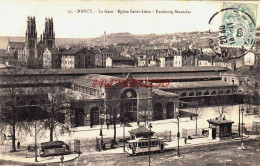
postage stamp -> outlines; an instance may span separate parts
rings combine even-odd
[[[256,28],[257,6],[256,4],[252,4],[232,3],[224,2],[223,4],[222,13],[222,17],[221,21],[222,21],[220,28],[219,27],[220,33],[219,41],[220,46],[225,47],[245,47],[245,48],[253,46],[255,39]]]

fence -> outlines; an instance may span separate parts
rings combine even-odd
[[[172,135],[172,132],[167,130],[163,131],[165,132],[158,132],[154,134],[154,136],[161,137],[166,141],[170,141],[173,140],[176,135]]]
[[[188,136],[188,135],[192,136],[196,135],[196,129],[184,129],[183,127],[182,132],[181,138],[182,136],[183,138]],[[200,136],[207,134],[205,133],[207,132],[204,133],[203,131],[207,131],[209,129],[207,128],[198,128],[197,131],[197,135]]]

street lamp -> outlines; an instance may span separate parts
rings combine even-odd
[[[177,131],[178,144],[177,154],[180,159],[179,143],[180,134],[179,131],[179,123],[180,115],[178,113],[177,117],[178,123],[177,122],[178,126],[178,133]]]
[[[241,112],[240,105],[239,106],[239,123],[238,128],[239,136],[240,138],[240,126],[241,128],[240,120],[240,116]]]
[[[100,115],[101,125],[100,133],[101,139],[101,145],[103,148],[103,138],[102,125],[104,117],[104,114],[102,114]]]
[[[150,166],[150,143],[151,133],[151,129],[152,127],[151,122],[148,127],[150,129],[149,134],[149,142],[148,146],[149,152],[149,166]]]
[[[242,106],[241,110],[242,116],[242,144],[243,142],[243,118],[244,108]]]

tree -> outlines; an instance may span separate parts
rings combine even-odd
[[[192,116],[196,117],[195,118],[195,126],[196,132],[195,133],[197,137],[198,132],[197,134],[198,124],[198,119],[203,115],[204,109],[203,108],[198,106],[198,103],[194,104],[196,105],[192,104],[190,105],[192,106],[190,111],[191,111]]]
[[[41,107],[43,108],[45,112],[49,112],[48,113],[47,117],[43,120],[44,125],[46,129],[49,129],[50,135],[50,141],[53,141],[54,135],[63,134],[66,132],[69,132],[69,124],[65,124],[65,119],[69,114],[70,113],[66,111],[71,108],[70,107],[70,94],[69,94],[64,90],[67,89],[59,85],[60,81],[62,81],[57,75],[59,72],[59,70],[44,69],[39,69],[37,70],[41,77],[37,78],[35,78],[35,84],[38,84],[37,91],[38,96],[37,100],[41,103]],[[42,86],[41,87],[41,83],[43,85],[47,80],[49,83],[48,87]],[[46,74],[46,77],[41,76]],[[46,95],[48,96],[46,100]]]
[[[0,114],[0,120],[2,131],[5,131],[5,128],[9,126],[13,129],[11,129],[12,147],[12,151],[16,151],[16,147],[15,143],[16,137],[16,127],[20,130],[23,126],[24,116],[22,116],[24,110],[23,106],[24,104],[23,97],[26,93],[26,92],[23,88],[19,87],[16,86],[22,81],[20,77],[17,77],[17,74],[26,74],[26,72],[22,71],[18,68],[14,68],[16,69],[7,69],[2,72],[4,76],[1,80],[5,87],[1,87],[0,92],[2,103],[0,104],[4,106],[1,107]]]
[[[202,115],[204,111],[203,108],[200,107],[199,108],[197,104],[195,107],[190,110],[192,110],[192,114],[196,116],[195,117],[196,127],[195,126],[196,130],[196,137],[198,134],[198,120]]]
[[[114,137],[113,139],[115,144],[116,142],[116,126],[120,121],[122,124],[123,120],[122,118],[121,120],[121,110],[119,109],[119,105],[117,100],[113,100],[113,99],[109,101],[106,101],[105,106],[107,109],[107,116],[109,113],[110,117],[110,121],[113,125],[114,133]]]

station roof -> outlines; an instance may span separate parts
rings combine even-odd
[[[95,82],[95,80],[100,82],[102,80],[107,81],[103,83],[108,84],[110,83],[110,80],[114,79],[118,80],[121,78],[117,77],[104,75],[94,74],[87,74],[89,75],[82,76],[78,78],[72,80],[72,83],[86,87],[90,87],[96,89],[100,89],[100,83],[99,85],[97,81],[97,84],[94,86],[93,86]],[[102,88],[104,86],[103,84]]]
[[[160,96],[167,97],[178,97],[178,95],[174,93],[167,92],[159,89],[152,89],[152,96],[155,97],[162,97]]]
[[[121,68],[119,71],[118,68],[96,68],[76,69],[51,69],[45,70],[47,69],[22,69],[17,72],[16,75],[24,75],[25,72],[26,74],[27,75],[49,75],[47,74],[56,75],[65,75],[78,74],[76,75],[85,74],[112,74],[133,73],[180,73],[184,73],[205,72],[223,72],[228,71],[228,69],[223,67],[211,66],[205,66],[203,67],[145,67],[125,68]],[[3,73],[9,73],[10,68],[8,71],[2,70],[0,71],[0,75],[9,75]]]
[[[201,81],[185,82],[173,82],[169,83],[169,85],[165,87],[160,87],[160,89],[177,89],[194,88],[202,88],[219,87],[233,87],[238,85],[233,85],[226,82],[217,80],[218,81]]]

